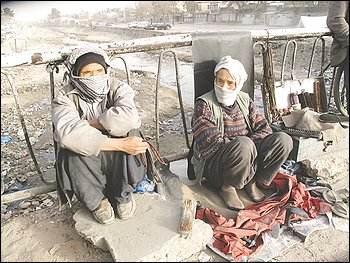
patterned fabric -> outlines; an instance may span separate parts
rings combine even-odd
[[[231,107],[222,106],[224,125],[224,136],[221,136],[219,129],[216,125],[214,114],[203,100],[198,99],[194,106],[194,111],[192,119],[193,134],[196,140],[197,149],[202,153],[203,158],[207,159],[214,155],[225,143],[238,136],[248,136],[255,143],[260,142],[262,138],[273,132],[263,115],[259,113],[255,105],[252,100],[250,100],[249,111],[249,116],[253,131],[254,132],[250,134],[242,112],[237,103],[236,103]]]
[[[108,82],[109,74],[104,74],[106,75],[101,76],[79,77],[71,75],[70,80],[72,84],[79,92],[79,96],[84,100],[91,103],[96,102],[102,101],[102,100],[106,95],[109,91],[110,87]]]

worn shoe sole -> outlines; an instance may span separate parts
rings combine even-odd
[[[340,115],[333,113],[324,113],[319,116],[319,120],[320,122],[329,123],[335,123],[345,121],[349,121],[349,117],[347,116]]]
[[[109,202],[107,198],[103,198],[100,203],[98,207],[98,208],[91,212],[95,220],[100,223],[106,225],[113,223],[115,221],[115,217],[113,208]]]
[[[127,204],[117,204],[117,209],[116,207],[118,217],[122,220],[126,220],[132,218],[136,210],[136,203],[132,195],[131,200],[132,201],[128,203],[128,204],[131,203],[131,209],[129,213],[127,214],[123,212],[120,211],[120,206],[127,205]]]
[[[98,218],[95,213],[92,213],[93,216],[95,220],[99,222],[101,224],[108,225],[112,224],[115,220],[115,216],[114,215],[110,218],[107,220],[103,220],[103,221]]]

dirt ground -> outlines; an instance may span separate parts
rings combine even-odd
[[[7,262],[14,261],[51,262],[56,261],[109,262],[113,261],[110,254],[95,247],[79,235],[74,227],[73,213],[80,208],[79,202],[71,209],[59,211],[55,192],[39,195],[34,198],[17,201],[9,204],[2,204],[1,211],[1,261]],[[29,137],[45,180],[54,180],[54,164],[52,133],[50,110],[50,88],[49,75],[46,71],[46,65],[35,65],[11,68],[4,70],[12,75],[14,86],[17,90]],[[1,129],[2,137],[10,136],[10,142],[1,144],[1,175],[4,180],[4,191],[8,193],[33,187],[43,185],[42,181],[36,170],[27,147],[24,137],[19,116],[12,93],[11,88],[3,74],[1,74]],[[331,227],[325,230],[318,231],[310,236],[309,245],[299,244],[273,260],[282,262],[291,261],[339,261],[347,262],[349,258],[349,233],[340,231]],[[116,36],[112,33],[69,28],[40,28],[30,27],[18,31],[19,35],[27,40],[27,49],[32,50],[50,48],[62,48],[67,45],[73,45],[77,43],[73,40],[103,43],[115,41],[117,37],[122,40],[128,36]],[[181,116],[176,91],[172,89],[162,89],[159,100],[160,118],[160,151],[163,156],[182,152],[187,149],[182,128]],[[143,121],[141,129],[143,133],[154,141],[155,137],[154,100],[156,76],[149,72],[131,71],[131,85],[136,91],[135,99]],[[203,252],[211,257],[210,261],[218,262],[224,260],[206,248]],[[63,74],[63,69],[60,65],[59,73],[55,74],[55,87],[60,84]],[[186,119],[190,119],[191,107],[185,103],[184,108]],[[125,80],[125,74],[118,69],[112,73]],[[180,49],[184,58],[190,56],[190,49]],[[12,49],[11,43],[2,44],[2,51]],[[198,254],[192,257],[187,261],[200,261]]]

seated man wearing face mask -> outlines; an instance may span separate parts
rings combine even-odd
[[[58,147],[56,163],[57,190],[61,207],[67,203],[70,204],[74,195],[90,210],[96,221],[102,224],[112,224],[115,220],[115,212],[121,220],[129,219],[135,214],[136,204],[132,194],[147,171],[141,160],[141,154],[146,152],[149,143],[143,141],[137,130],[142,124],[134,100],[135,94],[132,88],[127,84],[110,75],[110,61],[105,51],[98,47],[88,46],[73,50],[65,62],[67,69],[66,76],[66,82],[52,102],[52,121],[54,125],[54,139]]]
[[[259,184],[269,185],[277,173],[280,167],[286,160],[293,147],[292,137],[282,132],[273,132],[264,116],[258,112],[255,104],[248,94],[241,91],[244,83],[247,79],[247,74],[243,65],[240,61],[234,59],[230,56],[224,56],[217,64],[214,71],[215,78],[213,89],[196,99],[192,121],[192,126],[194,142],[192,162],[196,178],[200,182],[205,177],[212,186],[217,188],[227,207],[233,210],[245,209],[235,189],[245,189],[250,198],[255,202],[262,201],[265,197],[263,193],[259,188]]]

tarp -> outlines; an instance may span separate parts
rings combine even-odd
[[[213,247],[219,250],[225,254],[231,254],[235,261],[239,261],[245,256],[249,256],[261,249],[264,243],[261,233],[273,231],[272,230],[276,224],[284,225],[286,216],[286,210],[288,206],[292,206],[304,210],[308,217],[307,219],[302,218],[298,215],[293,213],[290,218],[290,222],[300,220],[305,221],[317,218],[319,214],[325,214],[330,211],[330,205],[318,198],[312,197],[309,192],[305,190],[305,185],[292,176],[279,172],[275,177],[272,182],[267,188],[277,190],[277,195],[272,198],[269,198],[261,202],[252,204],[242,210],[240,210],[235,218],[226,218],[220,215],[215,211],[208,208],[204,208],[197,211],[196,218],[200,219],[211,225],[213,232],[213,239],[214,237]],[[251,247],[244,245],[247,243],[241,238],[246,237],[252,240],[256,234],[256,244]]]
[[[301,16],[298,26],[298,27],[303,28],[327,28],[326,22],[327,16]]]

